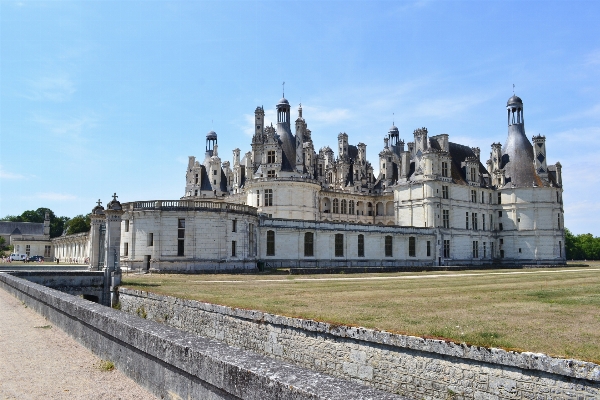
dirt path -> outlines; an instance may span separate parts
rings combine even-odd
[[[53,326],[43,317],[25,306],[21,302],[0,288],[0,399],[157,399],[118,370],[104,371],[100,368],[101,360],[57,327]]]
[[[549,270],[537,270],[519,271],[497,272],[467,273],[433,274],[392,276],[344,277],[312,278],[301,278],[300,275],[286,275],[285,277],[277,279],[267,279],[245,280],[238,279],[224,280],[195,280],[194,283],[242,283],[269,282],[287,282],[292,283],[296,281],[350,281],[373,280],[403,280],[426,279],[444,278],[453,277],[461,278],[470,276],[499,275],[539,274],[571,273],[580,272],[587,272],[591,271],[596,272],[600,271],[600,268],[587,268],[583,269],[571,269]]]

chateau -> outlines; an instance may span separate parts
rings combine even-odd
[[[366,158],[366,144],[350,145],[347,133],[338,134],[337,154],[328,146],[315,151],[310,130],[300,107],[292,130],[289,101],[283,98],[276,105],[277,125],[265,126],[264,109],[257,106],[251,148],[242,156],[240,149],[233,150],[233,162],[222,161],[218,153],[218,136],[213,130],[206,135],[205,155],[201,161],[190,155],[186,170],[184,196],[178,200],[133,201],[121,204],[114,196],[109,207],[113,224],[121,224],[118,239],[121,265],[164,271],[192,271],[255,268],[260,261],[275,266],[390,266],[556,264],[565,264],[561,164],[548,165],[544,136],[533,136],[530,142],[525,133],[523,101],[513,95],[506,104],[508,134],[504,146],[493,142],[489,159],[482,161],[480,149],[453,143],[447,134],[430,135],[426,128],[415,129],[408,143],[401,139],[398,127],[392,126],[384,138],[376,177],[373,166]],[[88,249],[101,249],[106,239],[94,230],[109,230],[103,207],[99,204],[94,210]],[[90,253],[91,268],[102,260]]]

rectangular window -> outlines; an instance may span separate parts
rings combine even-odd
[[[231,251],[231,255],[232,257],[236,257],[236,241],[232,241]]]
[[[274,178],[276,175],[275,170],[268,170],[267,175],[267,177]]]
[[[128,255],[128,242],[124,242],[123,256],[124,255],[126,258]]]
[[[429,241],[426,242],[426,246],[427,256],[430,257],[431,255],[431,242]]]
[[[449,197],[449,187],[447,186],[442,186],[442,195],[443,199],[448,199]]]
[[[213,170],[213,175],[216,176],[217,174],[217,170]]]
[[[489,222],[490,230],[493,230],[494,229],[493,220],[493,214],[490,214],[489,217]]]
[[[442,162],[442,176],[444,177],[448,177],[448,163],[446,162]]]
[[[354,201],[352,200],[350,200],[348,204],[349,204],[348,213],[351,215],[353,215],[355,211],[354,205]]]
[[[499,230],[502,231],[503,229],[503,224],[501,223],[499,223]]]
[[[26,245],[26,254],[29,258],[30,254],[31,245],[30,247],[30,245]]]
[[[484,192],[481,192],[481,203],[485,203],[485,199]]]
[[[486,228],[486,223],[485,214],[482,214],[482,230],[484,230],[485,232]]]
[[[392,237],[393,236],[387,235],[389,236],[385,236],[385,256],[387,257],[391,257],[393,256]]]
[[[471,175],[470,180],[471,182],[475,182],[476,180],[476,170],[475,168],[471,168]]]
[[[502,248],[500,251],[500,258],[504,258],[504,251]]]
[[[469,229],[469,214],[470,213],[466,212],[466,229]]]
[[[494,258],[494,242],[490,242],[490,254],[491,258]]]
[[[260,207],[260,190],[257,190],[256,193],[256,206],[259,207]]]
[[[271,189],[265,189],[264,200],[264,206],[272,206],[273,204],[273,190]]]
[[[472,229],[474,230],[478,230],[478,217],[477,213],[472,213]]]
[[[559,257],[562,257],[562,243],[563,242],[559,241]]]
[[[153,233],[149,233],[148,236],[148,246],[153,246]]]
[[[338,257],[343,257],[344,255],[344,235],[342,234],[335,234],[335,256]]]
[[[50,245],[46,245],[44,251],[44,257],[50,257],[51,251],[51,247]]]
[[[184,256],[184,251],[185,229],[185,219],[178,219],[178,245],[177,256]]]
[[[358,252],[358,256],[360,257],[364,257],[365,255],[364,239],[364,235],[360,234],[358,236],[358,247],[357,245]]]
[[[314,234],[311,232],[306,232],[304,235],[304,256],[306,257],[310,257],[314,256]]]
[[[497,204],[501,204],[501,193],[498,193],[497,196]]]
[[[444,240],[443,247],[443,252],[444,258],[449,258],[450,256],[450,240]]]
[[[128,220],[126,220],[124,221],[125,225],[125,232],[129,232],[129,227],[130,221]]]
[[[249,242],[248,240],[249,247],[248,252],[250,256],[254,256],[255,254],[255,237],[254,224],[249,224],[248,228],[248,232]]]
[[[477,201],[476,191],[475,190],[471,190],[471,202],[472,202],[476,203]]]
[[[478,241],[473,241],[473,258],[478,258]]]
[[[488,203],[491,204],[492,204],[492,193],[489,193],[488,198]]]
[[[487,253],[486,242],[481,243],[483,244],[483,258],[486,258],[487,257]]]
[[[502,216],[502,211],[498,211],[498,217],[501,218]]]
[[[416,257],[416,238],[414,237],[409,237],[409,256],[412,257]]]
[[[561,229],[561,216],[559,212],[558,217],[558,229]]]
[[[275,254],[275,232],[271,230],[270,230],[268,231],[267,232],[267,242],[266,255],[269,256],[274,256]]]
[[[443,228],[449,229],[449,210],[442,210],[443,224]]]
[[[276,162],[275,159],[275,151],[268,151],[267,156],[267,163],[271,164]]]
[[[232,221],[232,232],[237,232],[237,221],[238,220],[234,219]]]
[[[332,212],[337,214],[338,212],[339,214],[339,200],[337,199],[333,199],[332,204]]]
[[[199,175],[197,174],[195,174],[195,184],[198,184],[199,182]]]

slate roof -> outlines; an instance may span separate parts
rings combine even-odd
[[[44,223],[18,222],[0,221],[0,235],[8,236],[9,235],[38,235],[43,236],[44,232]]]

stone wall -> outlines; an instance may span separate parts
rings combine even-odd
[[[116,367],[159,398],[174,399],[251,399],[260,400],[267,399],[296,400],[334,399],[338,400],[355,399],[402,399],[397,396],[280,361],[235,348],[222,343],[93,303],[4,273],[0,273],[0,288],[9,292],[102,358],[111,360]],[[114,398],[120,397],[116,392]]]
[[[144,313],[148,318],[244,349],[367,385],[390,392],[421,399],[600,399],[600,366],[583,361],[553,358],[542,354],[508,352],[503,350],[469,346],[438,340],[426,339],[355,327],[339,326],[318,322],[274,315],[257,311],[237,309],[121,288],[120,295],[122,310],[131,313]]]

